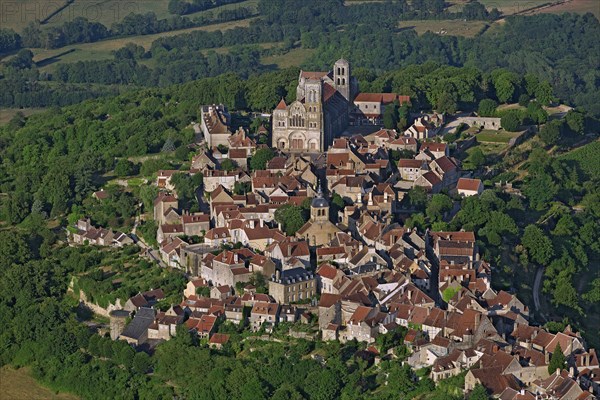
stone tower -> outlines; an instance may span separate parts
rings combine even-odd
[[[329,204],[327,200],[323,196],[321,188],[319,186],[317,197],[314,198],[311,204],[311,222],[322,221],[329,221]]]
[[[117,340],[123,331],[127,321],[127,318],[130,317],[130,313],[125,310],[114,310],[109,313],[110,319],[110,336],[112,340]]]
[[[344,97],[348,102],[352,101],[352,90],[351,73],[350,66],[349,62],[343,59],[339,59],[334,65],[334,83],[335,87]]]

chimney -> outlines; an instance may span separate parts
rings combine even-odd
[[[264,227],[264,222],[261,218],[259,221],[259,223],[261,228]]]
[[[280,270],[276,270],[275,277],[276,281],[279,282],[280,282],[280,277],[281,273]]]
[[[234,263],[238,263],[238,255],[236,252],[234,255]]]

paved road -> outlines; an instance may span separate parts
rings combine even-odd
[[[534,305],[537,311],[544,320],[546,320],[546,316],[541,312],[540,301],[540,292],[541,288],[540,288],[543,276],[544,271],[544,267],[537,267],[533,288],[533,293]]]

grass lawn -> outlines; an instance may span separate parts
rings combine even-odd
[[[488,24],[483,21],[465,21],[458,19],[456,20],[416,20],[402,21],[399,23],[399,27],[405,29],[413,29],[420,35],[428,31],[439,34],[446,35],[451,35],[469,37],[473,37],[479,34],[483,28]]]
[[[526,110],[526,107],[522,106],[517,103],[514,103],[510,104],[502,104],[498,106],[496,110],[498,113],[509,110]]]
[[[40,385],[30,374],[28,368],[23,368],[16,370],[9,366],[5,366],[0,369],[0,389],[2,393],[0,398],[10,400],[14,399],[43,400],[75,400],[79,398],[71,394],[61,393],[57,394],[53,391]]]
[[[48,1],[32,0],[21,0],[17,1],[0,1],[0,28],[9,28],[13,29],[19,33],[31,22],[44,19],[61,7],[66,2],[63,0]]]
[[[280,68],[285,68],[293,66],[297,66],[301,65],[304,61],[314,54],[315,49],[296,48],[286,53],[281,55],[274,55],[261,58],[261,63],[267,65],[273,64]]]
[[[248,18],[248,19],[185,29],[180,30],[149,35],[142,35],[111,39],[97,42],[72,45],[57,49],[33,49],[35,62],[40,62],[49,61],[41,69],[42,71],[52,69],[58,63],[68,63],[80,61],[91,61],[107,59],[112,59],[112,51],[116,50],[123,47],[128,43],[134,43],[143,47],[147,50],[151,47],[152,42],[162,37],[168,37],[188,33],[199,30],[210,31],[230,29],[236,27],[247,27],[254,18]],[[57,60],[50,60],[55,57]]]
[[[8,123],[13,117],[17,112],[22,112],[25,116],[29,116],[33,114],[42,112],[47,110],[43,108],[27,108],[25,109],[0,109],[0,126]]]
[[[476,135],[478,141],[482,143],[508,143],[510,139],[511,139],[519,134],[518,132],[497,131],[491,130],[483,130]]]

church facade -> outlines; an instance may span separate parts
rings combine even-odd
[[[334,136],[344,130],[349,125],[349,115],[353,99],[358,89],[357,81],[351,74],[350,64],[345,60],[341,59],[334,64],[333,71],[325,72],[300,72],[298,85],[296,89],[296,100],[289,105],[282,99],[273,112],[272,131],[272,146],[286,151],[307,152],[321,152],[326,151],[333,141]]]

